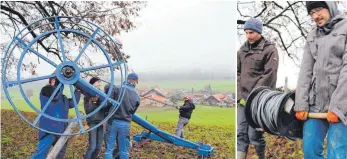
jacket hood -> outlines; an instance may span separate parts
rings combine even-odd
[[[327,5],[329,9],[330,15],[330,19],[332,19],[336,16],[340,14],[340,11],[338,10],[337,3],[334,1],[325,1],[325,2]]]

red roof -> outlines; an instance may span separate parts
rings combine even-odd
[[[167,97],[166,96],[165,92],[164,92],[157,88],[153,88],[149,90],[142,95],[142,96],[146,96],[154,93],[150,93],[153,92],[157,92],[155,93],[163,97]]]
[[[151,100],[161,103],[165,103],[166,100],[168,100],[164,97],[156,95],[150,95],[152,94],[144,96],[141,98],[142,100],[147,99]]]
[[[148,89],[148,86],[143,86],[135,88],[140,91],[144,91]]]
[[[195,94],[191,97],[194,98],[200,98],[206,96],[203,94]]]
[[[213,95],[208,97],[208,98],[212,98],[210,97],[214,98],[219,102],[221,102],[224,98],[225,100],[225,96],[222,94],[215,94]]]

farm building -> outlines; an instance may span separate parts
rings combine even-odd
[[[215,94],[213,95],[212,95],[206,98],[206,100],[205,100],[207,104],[211,105],[220,106],[226,106],[226,103],[224,102],[225,96],[222,94]]]
[[[164,103],[168,100],[166,92],[162,89],[158,87],[153,87],[153,88],[147,91],[141,95],[141,106],[148,106],[157,107],[161,107],[165,105]]]
[[[191,96],[192,100],[194,104],[199,104],[205,101],[205,98],[209,97],[207,96],[209,95],[201,94],[194,94],[192,95]]]
[[[146,93],[149,88],[148,86],[140,86],[142,87],[138,87],[136,88],[140,96],[141,95],[143,94]]]

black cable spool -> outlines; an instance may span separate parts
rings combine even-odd
[[[285,106],[288,100],[291,99],[294,101],[295,101],[295,93],[293,92],[289,92],[284,100],[282,101],[280,106],[281,106],[279,114],[278,123],[280,123],[279,126],[280,134],[292,140],[296,140],[294,139],[299,138],[301,139],[303,136],[303,127],[304,121],[298,120],[296,119],[295,115],[294,106],[291,108],[290,113],[289,113],[284,110],[285,108]]]
[[[246,120],[251,127],[255,129],[262,128],[266,132],[273,135],[285,137],[289,139],[294,140],[298,138],[302,138],[303,121],[297,120],[295,116],[294,106],[289,110],[286,111],[286,105],[288,101],[293,102],[295,99],[295,92],[281,92],[269,87],[262,86],[255,89],[250,93],[247,99],[246,104],[245,112]]]

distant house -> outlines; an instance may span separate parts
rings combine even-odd
[[[226,96],[225,101],[224,99],[224,103],[226,103],[226,106],[229,107],[234,107],[235,105],[235,100],[236,99],[232,98],[232,96]]]
[[[211,105],[220,106],[224,106],[227,104],[224,102],[225,96],[222,94],[215,94],[213,95],[212,95],[206,98],[206,100],[205,100],[207,104]]]
[[[139,94],[140,95],[144,94],[146,92],[148,92],[146,91],[150,88],[147,86],[142,86],[140,87],[136,87],[137,90]]]
[[[190,95],[194,104],[199,104],[205,101],[205,98],[208,96],[204,94],[192,94],[194,95]]]
[[[166,91],[158,87],[154,87],[152,88],[141,95],[141,106],[145,106],[160,107],[164,106],[167,100],[168,100],[167,97]]]

